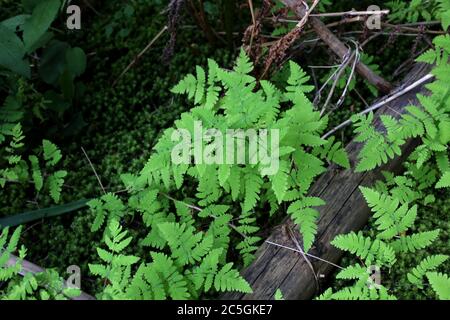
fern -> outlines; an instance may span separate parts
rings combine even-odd
[[[338,165],[344,168],[348,169],[350,168],[350,164],[348,156],[346,152],[342,147],[342,142],[335,142],[335,137],[330,137],[327,141],[327,143],[322,146],[314,148],[313,153],[315,156],[320,155],[320,158],[325,159]]]
[[[409,229],[414,223],[417,213],[417,207],[408,208],[408,204],[399,205],[400,201],[398,199],[390,197],[391,196],[382,195],[375,191],[361,186],[360,188],[369,206],[374,213],[375,220],[375,224],[380,232],[377,237],[384,239],[391,239]]]
[[[211,235],[203,236],[202,233],[194,233],[194,227],[188,227],[184,224],[168,223],[169,222],[157,225],[162,235],[167,242],[171,250],[172,254],[171,256],[174,258],[177,265],[183,266],[187,264],[193,264],[197,261],[200,261],[209,251],[213,245],[213,238]]]
[[[22,264],[27,251],[23,245],[19,250],[18,245],[22,229],[22,225],[14,230],[8,241],[9,232],[9,228],[4,228],[0,234],[0,282],[5,283],[0,290],[0,296],[2,300],[27,300],[39,298],[43,300],[48,299],[54,299],[63,300],[71,297],[75,297],[79,295],[79,290],[73,290],[64,287],[63,280],[56,271],[50,270],[34,274],[31,272],[25,273],[22,277]],[[9,257],[18,250],[18,260],[15,264],[9,264]]]
[[[433,230],[431,231],[423,232],[405,236],[401,236],[400,238],[395,240],[391,243],[394,249],[398,252],[413,252],[427,247],[437,238],[439,234],[439,230]]]
[[[433,255],[426,258],[416,267],[411,270],[407,275],[408,280],[413,284],[420,288],[423,288],[422,280],[427,272],[435,270],[441,264],[448,259],[448,256],[442,255]]]
[[[370,265],[375,262],[379,265],[384,265],[391,266],[396,260],[394,249],[383,241],[377,239],[375,240],[365,237],[360,233],[357,234],[353,232],[345,235],[338,235],[331,243],[336,247],[342,250],[344,250],[356,255],[360,258],[365,261],[366,265]]]
[[[21,269],[21,265],[20,261],[14,265],[10,266],[7,266],[7,263],[12,253],[17,250],[17,246],[22,229],[21,225],[20,227],[16,228],[13,233],[8,240],[9,228],[4,228],[0,235],[0,281],[6,281],[11,279],[18,274]],[[20,256],[23,259],[25,255],[25,251],[22,249]]]
[[[224,292],[225,291],[237,291],[245,293],[250,293],[252,292],[251,288],[247,282],[240,276],[238,271],[231,269],[233,265],[232,263],[228,263],[220,270],[218,272],[215,277],[214,281],[214,285],[216,290]]]
[[[418,22],[422,18],[427,21],[431,21],[436,15],[436,11],[438,7],[438,1],[431,1],[415,0],[407,2],[396,0],[387,3],[388,7],[390,8],[392,13],[389,16],[391,20],[397,22],[401,21],[414,22]]]
[[[49,188],[51,197],[52,197],[55,202],[58,203],[60,199],[61,191],[64,181],[65,176],[66,178],[67,172],[63,170],[61,170],[52,174],[48,179]]]
[[[39,166],[39,161],[37,157],[35,156],[30,156],[29,159],[31,166],[32,173],[32,177],[34,182],[36,191],[38,191],[38,192],[42,189],[43,185],[43,179],[41,170]]]
[[[355,131],[358,135],[355,139],[355,141],[365,143],[358,156],[359,160],[356,170],[358,172],[371,170],[378,166],[379,166],[388,162],[388,160],[392,159],[396,156],[401,155],[401,151],[400,147],[405,141],[403,137],[396,135],[389,134],[385,136],[372,127],[373,115],[371,112],[367,117],[362,115],[357,115],[352,118],[355,124]],[[392,125],[393,118],[386,116],[382,116],[382,120],[385,125]]]
[[[299,225],[303,236],[303,243],[305,251],[307,251],[311,248],[315,235],[317,232],[317,227],[315,222],[319,215],[318,211],[310,207],[316,206],[320,206],[325,204],[320,198],[308,197],[304,197],[303,199],[295,201],[289,206],[288,211],[291,215],[294,222]]]
[[[380,270],[384,268],[392,268],[397,260],[397,255],[412,253],[429,246],[439,236],[439,230],[435,230],[409,234],[414,224],[417,212],[417,205],[409,206],[410,202],[404,199],[403,193],[398,192],[398,183],[408,181],[410,186],[414,186],[413,180],[407,180],[406,176],[395,177],[389,173],[385,173],[386,183],[377,182],[378,189],[359,187],[369,207],[373,213],[373,223],[376,227],[375,233],[376,239],[363,236],[362,232],[356,233],[352,232],[348,234],[336,236],[331,243],[338,248],[356,255],[361,259],[363,264],[354,264],[344,268],[337,274],[336,278],[355,281],[355,284],[333,293],[331,289],[326,291],[319,299],[353,300],[358,299],[394,299],[387,289],[379,284],[373,284],[367,266],[375,266]],[[423,279],[427,272],[434,270],[449,258],[445,255],[434,255],[426,258],[416,267],[407,274],[407,279],[414,285],[421,289],[423,288]]]
[[[274,296],[274,300],[284,300],[284,297],[280,289],[277,289]]]
[[[386,134],[377,131],[371,123],[374,116],[357,116],[353,118],[356,125],[355,131],[359,134],[357,140],[365,143],[359,155],[360,162],[357,167],[357,171],[366,171],[374,168],[401,154],[400,146],[404,144],[407,139],[420,137],[422,143],[412,153],[408,160],[414,161],[418,170],[426,163],[434,162],[439,167],[441,174],[436,183],[435,188],[445,188],[450,186],[448,173],[449,169],[447,150],[450,139],[450,92],[448,85],[450,67],[447,62],[450,51],[450,37],[446,35],[436,37],[433,41],[437,48],[426,52],[416,60],[436,65],[431,72],[437,78],[428,86],[432,94],[428,96],[417,94],[421,106],[407,106],[405,114],[401,115],[400,119],[395,119],[389,116],[382,116],[383,123],[386,128]],[[447,11],[448,6],[443,5]]]
[[[433,289],[441,300],[450,300],[450,277],[447,275],[435,272],[430,272],[426,274],[427,278],[431,285]]]
[[[102,297],[115,298],[124,298],[125,293],[123,292],[124,284],[130,279],[130,267],[138,262],[139,258],[134,256],[124,255],[121,252],[129,245],[132,240],[132,237],[125,238],[128,232],[122,230],[122,228],[116,219],[111,219],[107,227],[107,231],[105,234],[105,243],[110,251],[108,251],[97,247],[97,253],[101,260],[106,264],[89,264],[89,268],[92,274],[96,275],[108,280],[110,283],[107,289],[102,293]]]
[[[43,140],[43,146],[44,158],[48,165],[53,166],[54,166],[61,160],[62,156],[61,151],[58,149],[56,145],[47,140]]]
[[[100,229],[106,220],[108,225],[110,221],[119,219],[124,216],[125,207],[122,201],[114,194],[109,193],[98,199],[93,199],[87,203],[93,213],[94,213],[95,219],[91,227],[91,231],[96,231]]]
[[[242,50],[233,69],[229,70],[222,69],[212,60],[208,60],[207,68],[197,67],[195,73],[184,77],[172,90],[173,94],[185,94],[192,105],[191,110],[182,114],[173,127],[165,130],[154,147],[150,158],[139,174],[125,174],[121,176],[129,193],[120,197],[108,194],[89,202],[94,219],[90,230],[95,231],[116,221],[120,223],[128,215],[141,217],[146,229],[145,237],[138,242],[143,246],[151,248],[151,262],[143,261],[138,265],[113,268],[107,264],[91,266],[91,271],[110,282],[101,298],[148,299],[191,299],[213,291],[230,291],[251,292],[251,288],[227,260],[231,249],[238,254],[239,262],[246,266],[251,262],[261,240],[257,219],[264,216],[266,203],[272,207],[270,215],[275,215],[283,204],[290,208],[288,212],[299,226],[306,251],[313,246],[319,213],[314,207],[325,204],[320,198],[306,197],[310,187],[316,177],[325,171],[327,160],[348,167],[348,158],[341,144],[320,138],[326,127],[327,118],[320,115],[305,94],[314,88],[307,84],[309,77],[296,63],[290,63],[290,75],[284,89],[276,87],[268,81],[261,81],[257,88],[255,78],[249,73],[254,69],[250,60]],[[267,146],[255,154],[252,149],[251,130],[267,133]],[[180,137],[178,129],[190,134],[192,150],[186,155],[176,140]],[[216,137],[225,136],[229,130],[234,130],[234,141],[221,141]],[[108,262],[114,258],[102,248],[98,253]],[[200,124],[206,134],[202,137],[192,137],[197,131]],[[172,160],[173,153],[185,159],[180,163]],[[243,158],[236,152],[249,149]],[[116,269],[113,279],[106,271]],[[263,150],[267,154],[266,158],[260,156]],[[267,170],[270,165],[274,165],[274,171]],[[263,145],[261,137],[256,146]],[[268,161],[278,160],[276,166]],[[104,231],[105,242],[108,231]]]
[[[448,171],[444,173],[439,180],[436,185],[436,188],[446,188],[450,187],[450,171]]]

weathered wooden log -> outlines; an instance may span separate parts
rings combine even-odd
[[[329,262],[337,263],[342,255],[341,251],[333,247],[330,243],[336,235],[359,230],[365,226],[368,220],[370,211],[358,187],[363,186],[371,186],[374,182],[382,177],[381,173],[384,169],[398,174],[402,169],[402,162],[410,153],[417,144],[417,141],[408,141],[403,147],[402,156],[391,161],[386,165],[370,172],[356,173],[352,170],[345,170],[332,165],[327,172],[322,175],[311,188],[310,195],[319,197],[325,201],[326,205],[318,208],[320,215],[315,243],[309,253],[328,262],[325,262],[313,258],[309,258],[316,273],[320,275],[320,283],[329,280],[328,276],[334,267]],[[281,290],[285,299],[309,299],[318,293],[317,282],[313,273],[306,260],[300,253],[265,242],[257,251],[255,261],[241,273],[252,287],[254,292],[250,294],[233,293],[223,295],[223,299],[250,299],[267,300],[272,299],[277,289]],[[377,129],[384,130],[379,117],[380,114],[387,114],[397,117],[407,105],[418,104],[416,97],[417,92],[425,93],[426,89],[423,85],[397,98],[378,110],[375,122]],[[286,232],[287,228],[294,231],[295,239],[301,239],[296,227],[290,219],[286,219],[283,223],[275,228],[267,240],[274,243],[296,249],[294,241]],[[430,70],[429,66],[422,64],[417,64],[405,78],[401,87],[405,87],[427,75]],[[353,168],[362,144],[352,141],[346,147]]]

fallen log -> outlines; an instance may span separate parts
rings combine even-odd
[[[351,170],[345,170],[332,165],[327,172],[322,175],[311,188],[310,195],[319,197],[325,201],[326,205],[318,208],[320,215],[318,223],[318,231],[314,245],[308,253],[320,259],[308,258],[319,277],[320,283],[326,282],[330,273],[342,255],[341,251],[333,247],[330,243],[336,235],[359,230],[365,226],[368,220],[370,211],[358,187],[363,186],[371,186],[377,180],[382,178],[381,171],[385,170],[397,173],[401,171],[403,161],[417,145],[417,141],[408,141],[402,148],[402,156],[397,158],[380,168],[368,172],[356,173]],[[292,230],[295,237],[301,245],[301,238],[296,227],[290,219],[286,219],[281,225],[275,227],[268,239],[257,251],[255,261],[241,273],[253,289],[253,294],[231,293],[223,295],[222,299],[245,299],[268,300],[273,299],[276,290],[280,289],[285,299],[309,299],[318,293],[317,280],[308,263],[300,253],[295,251],[297,246],[287,231]],[[382,113],[398,117],[406,106],[417,103],[416,93],[427,93],[423,84],[391,101],[377,111],[375,119],[375,125],[378,130],[384,130],[379,117]],[[431,69],[428,65],[416,64],[404,80],[400,87],[404,88],[427,75]],[[346,147],[353,168],[356,163],[358,154],[363,144],[352,141]]]

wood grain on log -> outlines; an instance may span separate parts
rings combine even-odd
[[[327,172],[322,175],[311,188],[310,195],[320,197],[327,203],[323,206],[318,208],[320,215],[315,243],[309,253],[333,263],[337,263],[343,253],[330,244],[336,235],[359,230],[365,226],[368,220],[370,212],[363,197],[358,188],[360,186],[371,186],[374,182],[382,177],[381,173],[384,169],[398,174],[402,169],[402,162],[410,153],[417,144],[417,141],[408,141],[403,147],[402,157],[398,157],[382,167],[369,172],[356,173],[351,170],[345,170],[332,165]],[[255,261],[241,273],[255,291],[251,294],[232,293],[223,295],[222,299],[256,299],[265,300],[272,299],[276,290],[280,289],[286,299],[310,299],[317,293],[316,282],[314,275],[302,255],[297,252],[265,243],[257,251]],[[423,85],[389,103],[376,113],[375,126],[380,130],[384,130],[379,117],[380,114],[387,114],[398,117],[407,105],[418,104],[416,95],[419,91],[425,94],[426,90]],[[294,243],[283,231],[287,226],[295,231],[297,239],[301,239],[296,227],[290,219],[286,219],[282,224],[274,229],[267,240],[295,249]],[[423,64],[417,64],[404,80],[401,86],[406,86],[420,79],[430,71],[430,67]],[[316,273],[322,275],[324,281],[329,280],[328,276],[334,267],[330,264],[310,258]],[[362,144],[352,141],[346,147],[353,169]]]

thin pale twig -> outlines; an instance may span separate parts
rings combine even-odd
[[[162,35],[168,28],[166,24],[161,30],[149,43],[128,65],[122,72],[117,79],[113,82],[112,86],[114,87],[121,78],[136,64],[139,60],[151,47]]]
[[[95,169],[93,165],[84,148],[82,146],[81,149],[89,163],[94,173],[104,194],[106,194],[106,191],[102,183],[100,178]]]
[[[304,252],[305,255],[312,258],[323,262],[331,265],[342,270],[344,269],[344,268],[332,262],[328,261],[324,259],[311,254],[307,253]],[[267,240],[265,240],[265,242],[271,245],[272,245],[286,249],[296,252],[301,253],[299,250],[288,246],[283,245]]]
[[[339,12],[325,13],[311,14],[311,16],[318,17],[331,17],[350,16],[354,16],[375,15],[386,15],[390,13],[390,11],[389,10],[359,11],[352,10],[350,11]]]
[[[405,88],[401,90],[390,95],[379,102],[359,113],[359,115],[363,115],[369,113],[378,109],[390,102],[405,94],[421,85],[434,77],[432,74],[428,74],[413,83]],[[337,131],[343,128],[352,123],[352,119],[348,119],[332,129],[322,136],[322,139],[325,139]]]
[[[307,257],[305,253],[302,249],[290,226],[286,225],[285,226],[289,236],[294,243],[298,250],[302,255],[312,272],[316,282],[316,287],[319,292],[320,289],[319,280],[316,272],[315,271],[313,266],[309,259]]]

